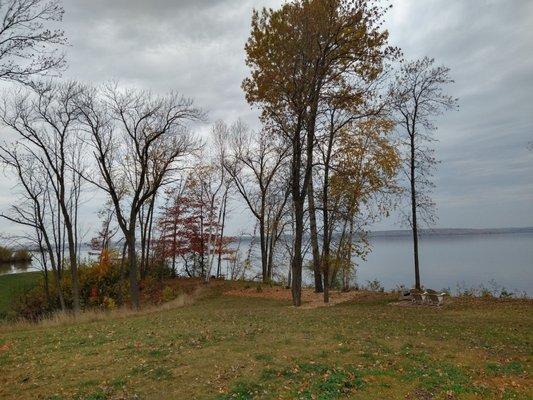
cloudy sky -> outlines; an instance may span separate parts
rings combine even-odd
[[[533,34],[533,2],[526,0],[465,1],[461,0],[396,0],[386,19],[392,43],[402,48],[407,59],[427,55],[450,67],[455,83],[449,91],[460,99],[460,110],[441,118],[439,122],[437,153],[442,162],[436,177],[437,189],[435,196],[439,209],[439,227],[488,227],[533,226],[533,152],[527,149],[528,142],[533,141]],[[71,44],[68,50],[69,68],[64,77],[96,83],[113,80],[162,92],[173,89],[191,97],[209,113],[209,123],[219,119],[230,121],[240,117],[253,126],[257,124],[257,116],[245,102],[240,83],[247,73],[243,48],[248,34],[252,9],[264,6],[278,6],[283,1],[271,0],[65,0],[64,28]],[[235,203],[232,220],[232,234],[252,224],[242,205]],[[9,185],[3,179],[0,209],[13,198],[7,193]],[[396,218],[379,223],[378,228],[397,228]],[[87,215],[97,207],[99,201],[96,197],[85,206]],[[87,219],[87,229],[92,223]]]

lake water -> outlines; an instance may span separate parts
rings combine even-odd
[[[420,269],[422,284],[427,288],[439,289],[446,288],[456,291],[457,287],[478,287],[482,285],[490,288],[494,282],[514,293],[525,293],[533,297],[533,233],[506,233],[504,234],[469,235],[438,235],[424,236],[420,238]],[[397,237],[375,237],[371,239],[372,251],[365,262],[361,263],[357,270],[356,279],[360,285],[375,279],[379,280],[387,290],[401,284],[411,288],[414,281],[414,270],[412,256],[412,242],[409,236],[399,236]],[[37,265],[28,265],[21,267],[9,265],[0,265],[0,274],[35,270]],[[309,284],[313,283],[310,274],[305,272],[304,281]],[[285,267],[280,267],[279,274],[286,277]],[[246,251],[248,244],[243,242],[240,248]],[[258,256],[253,263],[259,265]],[[84,250],[82,258],[88,254]]]
[[[419,249],[421,282],[425,287],[437,289],[448,288],[455,290],[458,285],[469,287],[478,287],[481,283],[489,288],[492,281],[514,292],[526,292],[529,296],[533,296],[533,233],[509,233],[507,234],[470,235],[441,235],[421,237]],[[409,288],[414,282],[414,272],[411,237],[396,237],[394,238],[376,238],[372,240],[373,251],[359,269],[358,277],[359,283],[377,278],[389,289],[400,282]]]

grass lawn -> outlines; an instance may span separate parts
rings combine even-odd
[[[533,302],[524,300],[504,301],[457,301],[440,309],[428,307],[401,307],[388,305],[392,298],[387,295],[375,295],[330,307],[299,309],[291,308],[287,301],[225,296],[220,290],[200,297],[194,304],[179,308],[132,316],[111,318],[99,321],[43,327],[0,327],[0,399],[345,399],[533,399],[532,364]]]
[[[28,289],[37,284],[40,280],[42,276],[40,272],[27,272],[23,273],[0,275],[0,317],[8,311],[11,299],[19,293]]]

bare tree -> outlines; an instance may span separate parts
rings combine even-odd
[[[151,251],[151,239],[153,232],[153,218],[156,205],[157,191],[141,208],[138,217],[139,221],[141,253],[140,262],[140,275],[142,279],[148,274],[149,262]]]
[[[220,222],[220,231],[218,240],[221,244],[224,239],[224,234],[226,222],[229,213],[228,206],[228,201],[230,198],[233,181],[231,177],[228,173],[225,167],[225,160],[227,159],[228,149],[228,126],[222,121],[217,121],[213,127],[211,133],[214,149],[214,159],[213,161],[217,167],[220,181],[222,185],[220,205],[218,218]],[[216,276],[220,278],[222,271],[222,260],[223,252],[219,250],[217,260],[217,269]]]
[[[62,70],[66,65],[64,54],[58,51],[57,47],[66,44],[66,39],[62,30],[58,29],[50,29],[53,24],[62,20],[64,11],[60,1],[54,0],[9,0],[0,2],[0,80],[15,81],[23,83],[29,83],[32,77],[45,75]]]
[[[73,297],[73,308],[76,313],[80,309],[78,279],[78,259],[77,254],[78,246],[77,217],[81,185],[77,172],[83,169],[83,142],[79,140],[77,120],[78,116],[77,99],[82,88],[74,82],[57,84],[53,83],[36,86],[9,101],[5,100],[1,108],[0,118],[2,122],[13,130],[18,137],[25,152],[41,165],[47,176],[53,198],[49,202],[57,202],[58,214],[54,232],[60,235],[63,224],[68,248]]]
[[[393,107],[397,114],[397,122],[401,133],[402,143],[406,149],[404,172],[407,180],[410,206],[410,212],[406,214],[406,219],[412,228],[415,272],[415,288],[421,290],[419,266],[418,235],[418,228],[421,220],[428,225],[434,223],[436,218],[435,205],[430,195],[434,186],[432,179],[433,171],[437,163],[431,143],[436,140],[432,134],[436,129],[433,119],[447,110],[457,108],[457,99],[445,94],[443,87],[453,82],[449,76],[450,68],[443,66],[434,66],[434,59],[426,58],[405,63],[401,68],[390,92]]]
[[[48,272],[48,261],[52,269],[55,284],[56,292],[62,311],[66,309],[64,296],[62,290],[60,274],[62,261],[56,257],[57,244],[54,240],[55,233],[51,231],[54,226],[49,219],[54,215],[47,209],[51,192],[47,173],[39,162],[20,145],[2,144],[0,148],[0,162],[17,176],[17,186],[21,189],[16,204],[11,205],[10,210],[0,214],[1,217],[9,221],[31,229],[27,239],[37,244],[40,251],[40,258],[45,274],[46,293],[49,297]]]
[[[185,158],[200,147],[199,142],[188,132],[187,123],[200,119],[203,115],[199,109],[194,107],[192,101],[174,93],[163,96],[157,96],[145,91],[135,90],[121,90],[115,85],[96,90],[86,90],[83,100],[80,104],[82,120],[89,134],[100,177],[85,175],[85,178],[109,194],[113,202],[118,223],[125,238],[128,250],[127,258],[128,262],[131,303],[134,308],[139,308],[139,294],[136,246],[136,232],[139,213],[144,204],[152,199],[158,190],[172,180],[172,173]]]
[[[257,221],[259,230],[263,283],[272,280],[273,260],[273,254],[277,240],[281,232],[281,221],[289,196],[288,186],[285,181],[280,186],[277,176],[287,159],[288,153],[288,148],[277,142],[275,136],[264,130],[256,134],[252,132],[239,121],[228,128],[228,140],[230,149],[223,165],[233,180],[236,188]]]

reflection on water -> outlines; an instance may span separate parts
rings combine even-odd
[[[32,262],[30,261],[31,262],[26,262],[6,263],[4,262],[0,263],[0,275],[7,274],[17,273],[22,272],[27,272],[27,271],[32,269]]]
[[[529,296],[533,295],[533,233],[508,233],[504,234],[476,235],[447,235],[423,236],[420,240],[421,283],[426,287],[436,289],[449,288],[453,290],[459,285],[467,287],[477,287],[481,284],[489,287],[492,280],[516,293],[526,292]],[[414,279],[412,252],[412,243],[410,237],[401,236],[399,237],[376,237],[371,239],[372,251],[366,261],[356,261],[358,265],[356,277],[358,283],[363,284],[376,278],[389,290],[400,284],[410,287]],[[35,260],[33,264],[0,264],[0,274],[20,272],[39,269]],[[255,277],[260,270],[260,262],[258,241],[256,240],[252,252],[253,271],[249,271],[248,277]],[[278,276],[286,276],[288,263],[286,259],[278,267]],[[304,271],[304,282],[312,285],[312,278],[309,272]],[[243,240],[240,250],[247,253],[250,240]],[[80,254],[82,259],[91,258],[86,248]]]

